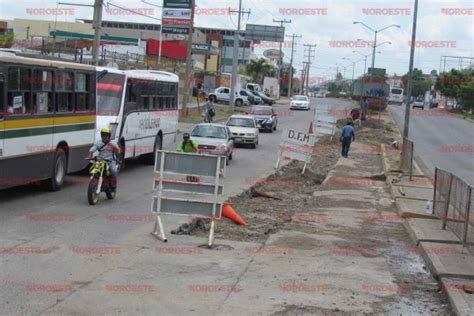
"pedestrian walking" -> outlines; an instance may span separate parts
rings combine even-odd
[[[346,125],[342,128],[341,136],[340,137],[340,141],[342,144],[342,156],[346,158],[348,158],[348,154],[350,149],[351,142],[355,141],[355,131],[353,127],[353,123],[351,118],[349,118]]]
[[[367,112],[368,114],[369,103],[367,99],[367,97],[363,97],[361,103],[361,119],[362,121],[366,120]]]
[[[203,114],[204,118],[204,122],[212,123],[212,120],[215,115],[215,108],[213,103],[212,100],[209,99],[205,106],[205,110]]]

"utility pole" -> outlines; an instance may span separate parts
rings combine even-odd
[[[301,71],[301,88],[300,93],[302,96],[304,88],[305,84],[306,72],[307,63],[305,62],[303,62],[303,67]]]
[[[190,99],[190,86],[189,88],[192,66],[192,45],[194,30],[195,3],[195,0],[191,0],[191,24],[189,28],[189,32],[187,46],[187,56],[186,60],[185,79],[185,89],[183,97],[183,102],[182,109],[183,113],[186,113],[187,104]]]
[[[308,55],[304,57],[306,57],[308,58],[307,65],[307,75],[306,90],[307,95],[309,91],[309,76],[311,63],[311,59],[315,57],[315,55],[314,54],[317,46],[316,44],[310,45],[312,44],[304,44],[304,48],[308,48]]]
[[[95,0],[94,5],[94,17],[93,21],[94,29],[94,43],[92,49],[93,61],[94,65],[98,65],[99,60],[98,55],[99,55],[100,43],[100,36],[102,25],[103,0]]]
[[[282,42],[280,42],[279,48],[279,52],[278,71],[278,76],[279,90],[282,90],[281,89],[281,75],[283,63],[282,48]],[[281,20],[277,20],[273,19],[273,22],[276,23],[280,23],[280,25],[282,28],[285,23],[288,24],[292,22],[291,20],[287,20],[285,19]],[[278,96],[280,96],[280,91],[279,91]]]
[[[293,75],[293,60],[295,51],[295,39],[298,38],[302,38],[302,36],[299,36],[295,34],[294,34],[290,37],[292,37],[292,41],[290,65],[290,70],[289,83],[288,92],[287,96],[291,98],[292,97],[292,93]]]
[[[234,38],[233,54],[232,67],[232,72],[230,92],[230,103],[232,110],[235,105],[235,90],[237,82],[237,78],[238,62],[240,42],[240,38],[241,18],[244,13],[250,15],[251,11],[242,11],[242,0],[239,0],[239,10],[237,11],[229,9],[229,13],[238,13],[238,21],[237,30],[235,31]],[[246,56],[242,56],[243,58]]]
[[[406,150],[406,145],[404,140],[408,138],[409,130],[410,109],[411,105],[411,97],[413,85],[413,74],[414,58],[416,37],[417,21],[418,4],[418,0],[415,0],[414,7],[412,34],[410,53],[409,73],[408,78],[408,84],[407,99],[405,111],[405,117],[403,135],[403,150]]]

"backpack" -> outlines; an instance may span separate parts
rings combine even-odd
[[[215,116],[215,112],[212,108],[208,110],[208,111],[210,117],[214,117]]]

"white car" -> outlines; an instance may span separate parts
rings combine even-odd
[[[310,110],[309,102],[309,98],[306,96],[302,95],[298,95],[291,99],[290,108],[291,109],[306,110]]]
[[[226,157],[226,164],[229,164],[229,161],[234,157],[232,157],[234,145],[234,141],[232,140],[231,133],[228,127],[224,125],[220,124],[205,123],[201,123],[194,127],[191,133],[191,140],[196,141],[198,145],[198,152],[204,154],[218,155]]]
[[[417,108],[421,108],[420,109],[424,110],[424,100],[421,98],[417,98],[413,103],[412,107],[413,109]]]
[[[208,98],[210,100],[215,103],[221,102],[224,103],[229,103],[230,101],[230,91],[231,89],[227,87],[218,87],[213,93],[209,93]],[[241,95],[239,94],[240,90],[236,90],[235,93],[235,105],[239,107],[240,106],[246,106],[250,105],[250,103],[247,97],[248,96]]]
[[[259,141],[259,130],[256,122],[254,117],[250,115],[233,115],[226,121],[226,126],[230,129],[232,138],[235,144],[250,144],[254,150],[257,146]]]

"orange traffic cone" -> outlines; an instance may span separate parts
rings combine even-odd
[[[311,122],[309,128],[309,132],[307,133],[312,134],[313,134],[313,122]]]
[[[222,216],[226,217],[232,220],[236,223],[240,225],[246,225],[246,222],[238,215],[230,204],[224,204],[222,212]]]

